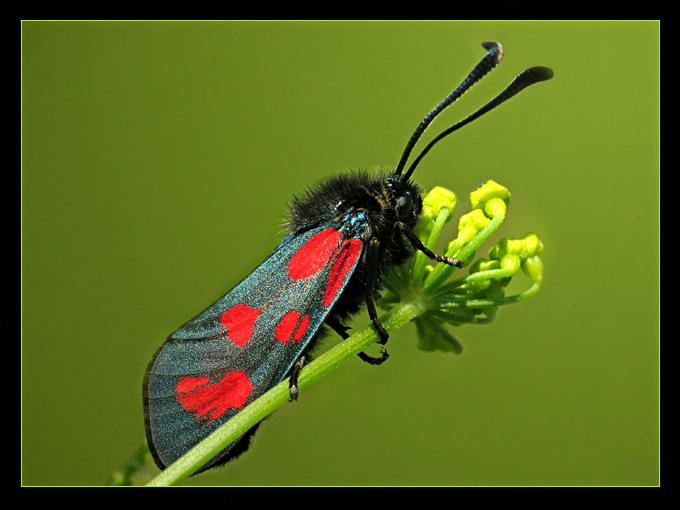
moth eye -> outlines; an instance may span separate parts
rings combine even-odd
[[[409,192],[408,194],[403,195],[398,198],[396,202],[396,206],[397,212],[400,217],[404,217],[411,213],[413,208],[413,203]]]

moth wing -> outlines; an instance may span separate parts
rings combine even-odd
[[[147,441],[155,461],[161,468],[165,468],[227,421],[240,410],[287,377],[294,363],[315,335],[350,279],[362,253],[363,245],[360,239],[346,237],[335,227],[322,226],[297,235],[289,235],[253,272],[219,300],[173,333],[155,354],[148,367],[144,382],[144,400]],[[247,438],[243,437],[233,443],[200,470],[204,470],[230,458],[230,452],[241,452],[247,448]]]

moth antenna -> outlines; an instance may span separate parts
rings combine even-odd
[[[417,165],[429,150],[438,142],[445,137],[483,115],[498,106],[529,86],[533,84],[551,79],[554,75],[552,69],[540,66],[536,66],[525,70],[516,77],[503,91],[481,108],[461,121],[448,128],[432,140],[418,156],[411,165],[404,176],[405,180],[409,179],[413,173]]]
[[[400,175],[404,168],[410,154],[422,134],[429,125],[443,110],[454,102],[490,71],[499,64],[503,57],[503,49],[500,43],[491,41],[485,41],[481,45],[489,51],[462,82],[424,118],[416,129],[407,143],[397,167],[395,174]]]

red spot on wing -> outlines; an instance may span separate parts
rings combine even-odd
[[[361,252],[362,246],[362,241],[353,237],[352,239],[343,241],[340,252],[331,269],[324,297],[322,302],[323,306],[329,306],[334,300],[337,294],[341,289],[347,273],[353,268]]]
[[[275,331],[275,338],[284,343],[289,341],[292,343],[299,341],[303,336],[309,325],[309,316],[305,315],[301,317],[300,313],[294,310],[291,310],[285,314],[276,326]]]
[[[176,397],[181,404],[186,410],[196,413],[197,418],[204,417],[212,421],[220,417],[230,408],[238,409],[246,403],[248,395],[252,392],[253,386],[244,371],[229,371],[226,376],[219,381],[211,384],[205,384],[210,379],[206,377],[182,377],[175,387],[175,391],[179,393]]]
[[[175,387],[175,391],[182,393],[188,392],[209,382],[209,377],[182,377]]]
[[[243,346],[249,341],[252,336],[255,322],[262,311],[257,309],[252,308],[244,304],[238,304],[224,312],[220,317],[220,321],[223,326],[228,329],[228,338],[232,340],[237,346]]]
[[[300,280],[308,278],[318,273],[328,262],[332,254],[337,248],[342,235],[339,231],[332,228],[327,228],[311,237],[305,244],[298,249],[289,262],[288,269],[288,274],[292,280]]]

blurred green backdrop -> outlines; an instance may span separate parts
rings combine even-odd
[[[555,69],[555,79],[532,88],[440,144],[421,164],[415,177],[424,186],[444,185],[459,194],[459,215],[469,210],[468,193],[490,178],[506,185],[513,194],[508,219],[495,239],[536,232],[545,244],[546,283],[535,299],[502,309],[492,326],[459,328],[455,333],[466,349],[461,356],[417,351],[413,326],[403,328],[390,339],[390,361],[378,368],[355,359],[304,392],[297,403],[286,405],[263,425],[250,452],[226,468],[189,479],[187,485],[382,485],[657,485],[659,478],[659,192],[660,24],[654,22],[37,22],[22,22],[22,388],[22,480],[25,485],[100,484],[143,440],[141,385],[145,365],[165,337],[244,277],[278,243],[287,200],[323,176],[351,168],[395,165],[412,130],[485,54],[479,42],[498,39],[505,47],[505,62],[434,123],[429,138],[477,108],[526,67],[543,64]],[[368,321],[360,315],[353,326],[362,328]]]

